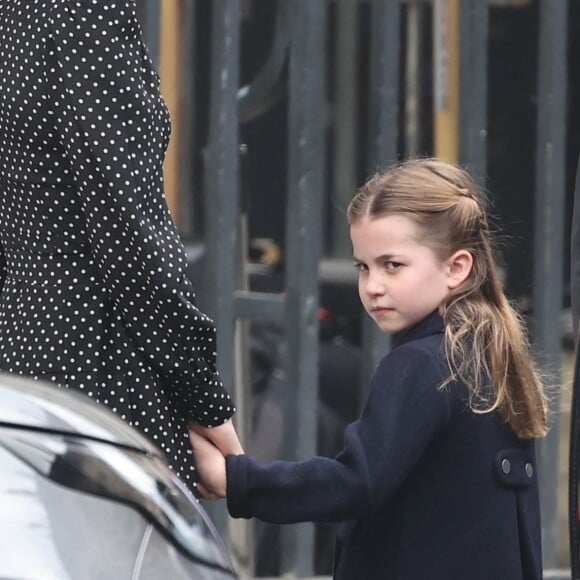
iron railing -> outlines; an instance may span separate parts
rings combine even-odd
[[[326,33],[330,16],[331,0],[277,0],[278,15],[271,54],[253,82],[240,90],[240,24],[244,3],[237,0],[212,0],[210,107],[203,196],[206,206],[204,239],[206,248],[205,295],[219,334],[219,366],[226,385],[236,385],[236,320],[271,320],[283,324],[287,348],[286,385],[291,394],[286,412],[284,457],[300,460],[315,454],[318,356],[318,272],[323,249],[323,218],[328,170],[326,139],[331,116],[326,92],[329,44]],[[559,322],[562,308],[565,217],[564,212],[565,132],[567,0],[539,0],[539,36],[534,255],[533,338],[538,358],[554,384],[560,383],[562,330]],[[285,287],[283,295],[251,292],[244,287],[243,256],[244,234],[239,174],[239,123],[259,115],[273,95],[285,89],[288,102],[287,129],[287,204],[285,208],[286,239]],[[368,91],[367,172],[397,161],[399,140],[401,36],[404,24],[403,3],[396,0],[372,0],[368,44],[371,82]],[[489,6],[487,0],[461,0],[460,5],[459,161],[467,166],[484,186],[487,173],[487,91]],[[556,492],[558,481],[558,395],[552,397],[552,432],[539,446],[544,561],[547,569],[556,567]],[[310,523],[287,527],[283,539],[282,572],[304,577],[314,574],[314,528]],[[371,371],[389,346],[385,338],[372,324],[364,324],[362,384],[367,384]],[[145,38],[156,61],[160,46],[158,22],[159,0],[138,2]],[[227,535],[228,525],[224,510],[212,512],[222,532]],[[184,58],[182,76],[191,83],[192,66]],[[184,17],[192,18],[192,0],[182,0]],[[251,551],[251,543],[240,542],[235,549]],[[547,572],[545,577],[564,578],[566,573]],[[252,556],[241,553],[238,560],[252,563]],[[249,398],[238,391],[243,406]],[[336,255],[344,254],[344,247],[336,247]],[[357,100],[352,94],[342,104]],[[342,6],[342,15],[353,9]],[[340,0],[341,4],[357,2],[353,0]],[[250,414],[246,408],[241,415],[247,418]]]

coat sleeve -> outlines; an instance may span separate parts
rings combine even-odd
[[[209,426],[221,423],[231,416],[234,410],[216,369],[216,332],[213,322],[195,307],[192,287],[185,275],[187,262],[185,252],[167,207],[163,192],[162,164],[169,136],[169,120],[167,110],[159,92],[158,79],[144,48],[133,1],[68,0],[59,3],[48,16],[49,38],[47,65],[54,119],[85,216],[91,253],[109,297],[121,315],[128,334],[143,355],[171,389],[186,418]]]
[[[337,521],[364,517],[390,498],[405,480],[436,433],[447,424],[451,411],[449,391],[436,388],[443,380],[443,373],[431,352],[420,350],[409,343],[394,350],[379,366],[372,381],[369,399],[359,420],[347,427],[344,448],[334,459],[318,457],[302,462],[277,462],[262,464],[244,455],[226,457],[228,510],[233,517],[254,517],[274,523],[291,523],[303,521]]]
[[[571,262],[570,289],[571,295],[571,304],[575,342],[577,343],[578,329],[580,314],[580,159],[579,157],[575,186],[573,214],[571,232],[570,256]]]

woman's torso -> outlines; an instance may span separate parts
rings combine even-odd
[[[69,113],[62,88],[55,84],[59,62],[52,28],[65,4],[76,4],[65,0],[0,0],[0,189],[0,242],[5,264],[5,279],[0,299],[0,369],[16,372],[27,369],[35,374],[94,371],[121,367],[129,355],[127,341],[113,301],[102,286],[90,239],[95,233],[88,230],[71,161],[67,154],[60,120]],[[143,145],[149,147],[151,164],[147,169],[150,180],[160,179],[162,161],[169,134],[169,120],[165,105],[158,90],[158,80],[143,46],[136,62],[148,96],[148,128],[161,138],[154,140],[143,133]],[[161,221],[166,218],[166,209],[158,198],[143,199],[147,211]],[[110,157],[110,164],[118,163],[115,149],[95,143],[99,156]],[[60,69],[57,74],[72,74]]]
[[[159,80],[145,51],[131,1],[95,0],[0,0],[0,327],[0,370],[49,380],[85,393],[140,429],[167,454],[170,463],[187,483],[193,483],[192,457],[186,430],[187,413],[195,412],[190,400],[159,371],[156,340],[127,330],[134,318],[150,322],[150,337],[157,337],[161,321],[154,306],[172,293],[174,285],[183,278],[184,252],[162,196],[162,164],[170,130],[167,110],[158,89]],[[234,412],[226,405],[209,418],[217,423]],[[182,342],[163,345],[168,351],[184,357]],[[127,272],[136,272],[147,257],[152,258],[137,276],[133,274],[129,291]],[[127,211],[114,225],[110,208]],[[225,397],[217,384],[205,394]],[[145,303],[146,286],[159,294]],[[126,252],[129,241],[143,253]],[[122,199],[132,202],[137,212],[126,209]],[[146,324],[132,322],[140,334]],[[195,344],[195,336],[185,338],[184,344]],[[191,298],[181,283],[182,295]],[[147,241],[153,249],[143,251]],[[152,277],[162,281],[153,286]]]

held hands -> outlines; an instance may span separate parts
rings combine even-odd
[[[189,432],[193,431],[197,434],[211,442],[219,449],[224,456],[231,454],[236,455],[245,453],[244,452],[231,419],[229,419],[224,423],[214,427],[205,427],[196,423],[189,426]]]
[[[202,496],[206,499],[218,499],[226,497],[227,485],[225,455],[232,454],[242,454],[243,450],[232,423],[229,421],[220,426],[209,428],[196,424],[189,426],[189,435],[200,480],[197,486]]]
[[[199,476],[197,487],[202,496],[206,499],[220,499],[225,497],[227,489],[225,458],[218,448],[202,436],[196,433],[196,428],[195,426],[189,430],[189,435],[193,450],[196,466]]]

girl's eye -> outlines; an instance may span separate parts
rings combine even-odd
[[[398,262],[391,261],[385,262],[385,266],[387,270],[392,272],[397,270],[404,265]]]
[[[367,270],[367,268],[366,264],[362,263],[355,263],[354,265],[355,269],[359,272],[363,272]]]

